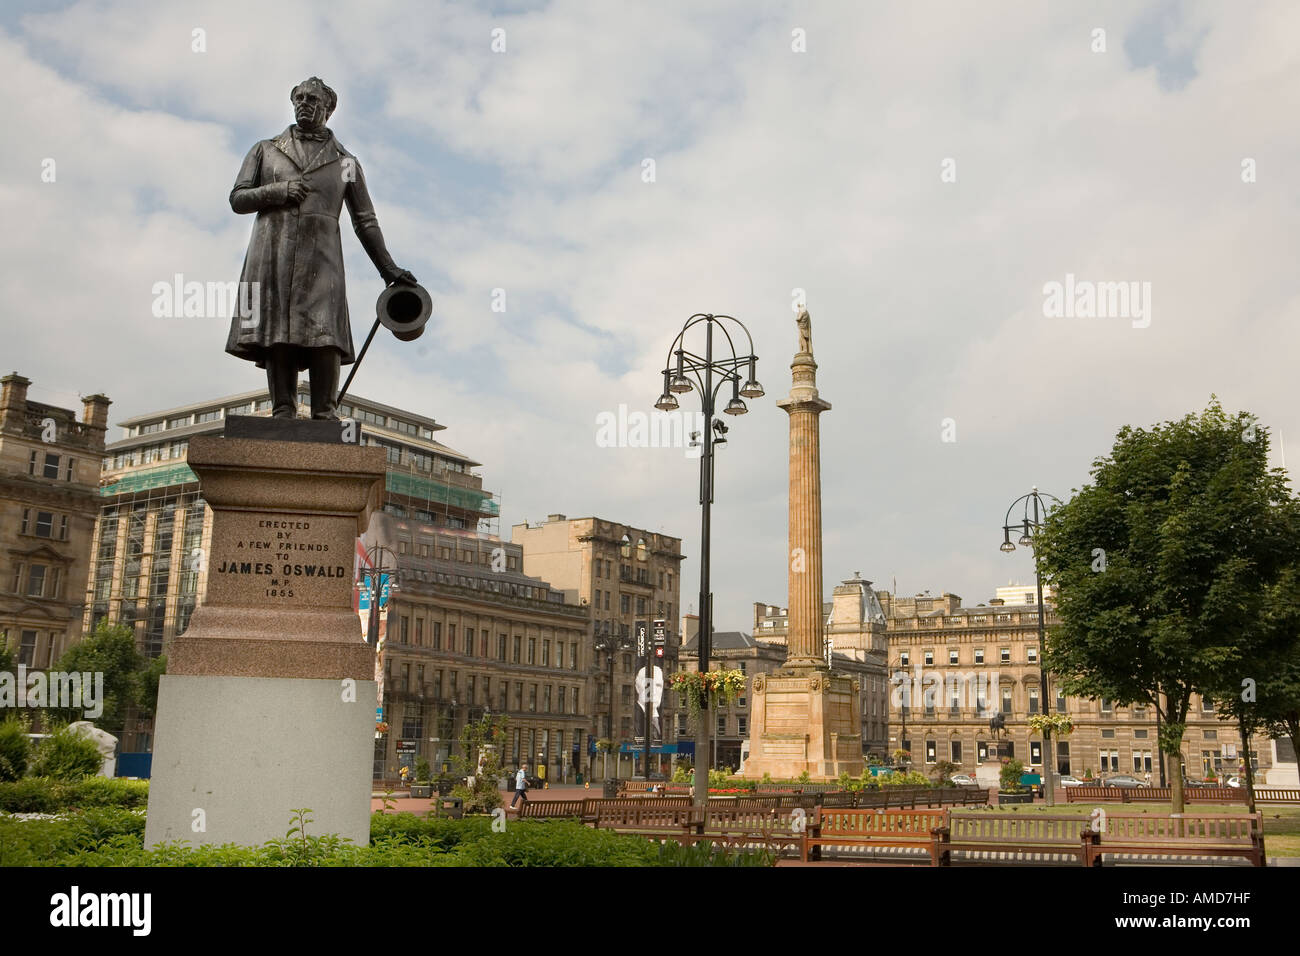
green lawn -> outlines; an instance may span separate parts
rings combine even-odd
[[[1271,857],[1289,857],[1300,856],[1300,807],[1263,806],[1259,809],[1263,815],[1266,854]],[[1015,812],[1031,814],[1078,815],[1086,817],[1094,806],[1105,807],[1108,812],[1136,814],[1140,813],[1167,814],[1173,811],[1170,804],[1125,804],[1118,802],[1091,801],[1083,803],[1059,804],[1054,807],[1021,805],[996,808],[999,812]],[[1186,813],[1243,814],[1247,812],[1244,804],[1205,804],[1197,803],[1186,806]]]

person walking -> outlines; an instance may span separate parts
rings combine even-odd
[[[516,807],[516,802],[522,797],[525,804],[528,804],[527,789],[527,779],[526,772],[529,766],[525,763],[520,766],[515,776],[515,792],[510,805],[512,809]]]

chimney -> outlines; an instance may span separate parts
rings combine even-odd
[[[547,518],[547,522],[557,522],[566,520],[566,516],[563,514],[550,514]]]
[[[699,616],[692,614],[683,615],[682,622],[682,631],[681,636],[682,644],[685,645],[698,636],[700,625]]]
[[[29,379],[14,372],[0,380],[0,430],[13,433],[22,432],[25,422],[28,386],[31,384]]]
[[[97,393],[83,398],[83,413],[82,422],[94,433],[89,436],[92,449],[103,450],[106,431],[108,423],[108,410],[111,400],[103,394]]]

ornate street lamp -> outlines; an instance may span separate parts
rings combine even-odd
[[[1049,499],[1057,505],[1063,503],[1053,495],[1040,493],[1035,485],[1031,492],[1016,499],[1009,507],[1004,518],[1004,541],[998,549],[1009,554],[1016,549],[1009,538],[1013,528],[1021,531],[1019,546],[1032,548],[1034,537],[1042,527],[1051,506],[1043,499]],[[1037,552],[1034,548],[1034,558],[1037,593],[1037,620],[1040,674],[1040,712],[1046,716],[1049,704],[1048,679],[1045,664],[1045,608],[1043,600],[1042,578]],[[1052,752],[1051,727],[1043,726],[1043,753],[1042,757],[1046,780],[1044,791],[1046,806],[1055,806],[1056,755]],[[1010,519],[1011,512],[1022,503],[1023,509],[1021,521],[1013,524]]]
[[[705,424],[700,433],[701,448],[699,501],[702,507],[698,653],[698,671],[708,672],[712,629],[712,597],[710,589],[710,509],[713,499],[714,473],[713,463],[714,445],[726,430],[724,425],[715,437],[714,416],[719,390],[729,382],[733,393],[722,412],[731,415],[743,415],[749,410],[743,398],[760,398],[765,393],[756,376],[757,357],[754,353],[752,337],[740,321],[730,316],[697,313],[688,319],[670,347],[663,372],[665,390],[654,406],[667,412],[679,407],[674,394],[687,394],[698,387]],[[707,772],[710,765],[710,715],[707,695],[703,696],[696,734],[696,772],[695,803],[702,806],[707,805]],[[693,329],[704,334],[704,351],[702,355],[686,349],[686,335]],[[748,354],[738,354],[729,323],[743,333]],[[724,339],[728,357],[714,357],[715,331]]]

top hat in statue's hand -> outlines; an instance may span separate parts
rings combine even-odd
[[[378,321],[392,332],[400,341],[412,341],[420,336],[432,313],[432,301],[429,294],[409,272],[403,271],[379,296],[376,307]]]

